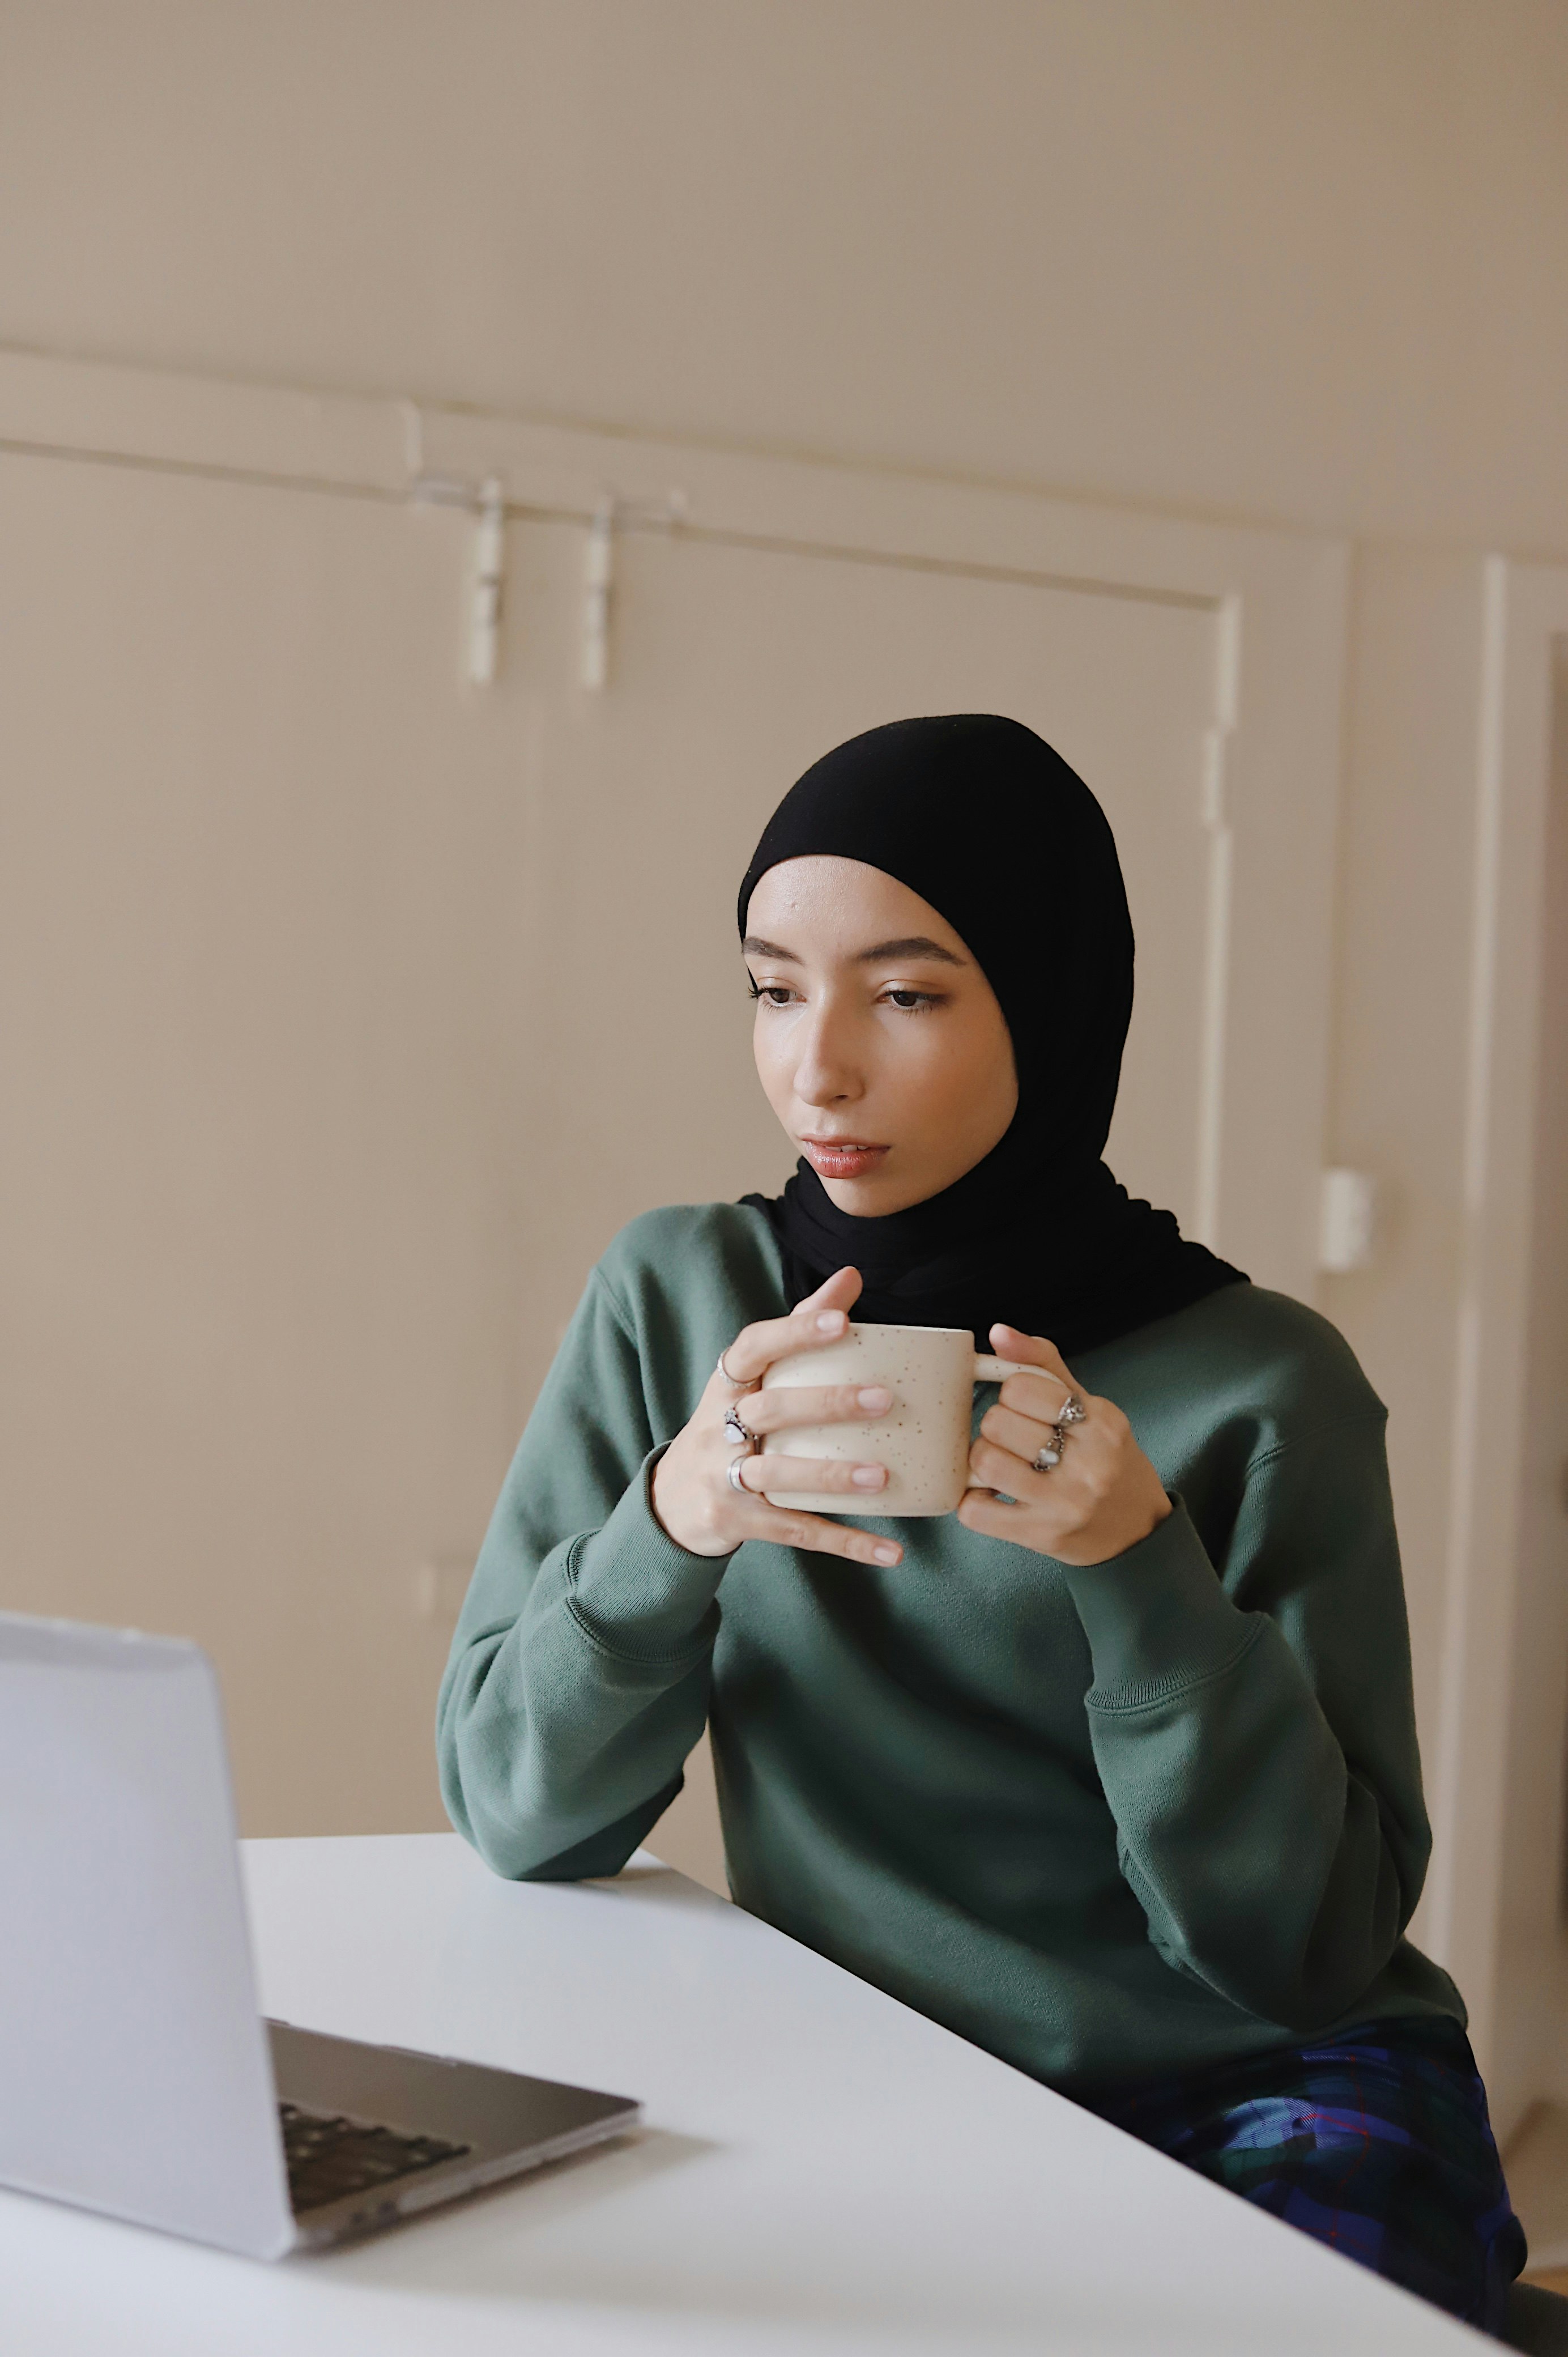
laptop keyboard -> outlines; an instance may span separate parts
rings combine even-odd
[[[321,2115],[282,2101],[279,2106],[292,2207],[298,2213],[368,2190],[465,2155],[472,2147],[428,2136],[412,2136],[393,2129],[341,2115]]]

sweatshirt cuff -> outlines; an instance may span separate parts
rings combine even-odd
[[[1162,1700],[1229,1667],[1250,1645],[1258,1631],[1252,1616],[1241,1614],[1227,1596],[1179,1496],[1170,1514],[1144,1540],[1102,1565],[1061,1567],[1090,1647],[1095,1683],[1086,1699],[1090,1707],[1130,1709]]]
[[[718,1620],[714,1597],[730,1557],[690,1554],[669,1536],[654,1514],[650,1499],[653,1470],[663,1449],[651,1452],[603,1525],[575,1544],[568,1559],[568,1587],[574,1613],[594,1641],[624,1659],[662,1663],[699,1654],[711,1641]]]

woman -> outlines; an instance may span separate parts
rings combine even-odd
[[[1120,2125],[1476,2323],[1493,2327],[1522,2256],[1453,1984],[1402,1938],[1429,1854],[1380,1405],[1334,1329],[1182,1238],[1171,1215],[1129,1200],[1101,1164],[1132,1001],[1133,935],[1111,830],[1082,780],[1021,725],[974,715],[896,723],[841,746],[798,781],[765,831],[738,901],[762,1086],[803,1158],[781,1198],[657,1211],[632,1222],[595,1270],[509,1475],[458,1629],[439,1707],[443,1781],[453,1820],[501,1874],[562,1878],[616,1873],[680,1788],[683,1759],[710,1724],[734,1895],[742,1905]],[[969,1491],[955,1518],[879,1523],[876,1426],[887,1393],[768,1388],[769,1366],[842,1330],[850,1309],[867,1320],[957,1327],[1029,1370],[981,1394]],[[859,1464],[755,1453],[755,1437],[832,1420],[865,1426]],[[843,1490],[849,1523],[793,1508],[790,1493]],[[1055,1448],[1065,1381],[1082,1407]]]

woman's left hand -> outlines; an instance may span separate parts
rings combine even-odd
[[[972,1487],[956,1510],[964,1526],[1078,1566],[1098,1565],[1117,1556],[1146,1537],[1172,1510],[1159,1476],[1134,1439],[1129,1420],[1112,1402],[1090,1394],[1075,1382],[1052,1342],[996,1324],[989,1336],[995,1353],[1042,1371],[1008,1376],[983,1421],[969,1458]],[[1085,1417],[1064,1427],[1059,1463],[1042,1470],[1034,1469],[1040,1449],[1055,1444],[1055,1428],[1068,1392],[1081,1403]]]

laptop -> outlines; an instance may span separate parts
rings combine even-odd
[[[191,1643],[0,1612],[0,2184],[265,2259],[361,2235],[627,2131],[640,2116],[635,2101],[447,2058],[361,2042],[260,2018],[255,1994],[219,1689],[210,1662]]]

